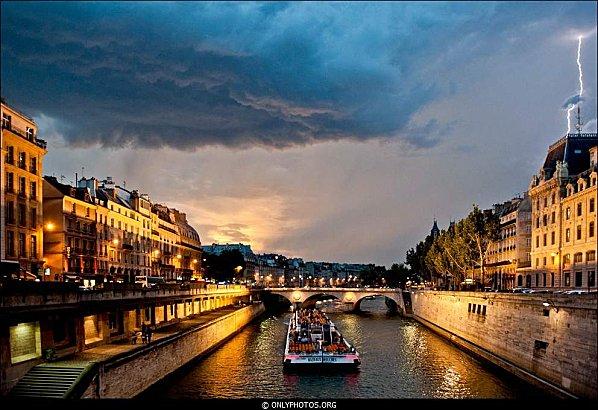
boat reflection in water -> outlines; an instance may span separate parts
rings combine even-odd
[[[323,369],[336,370],[344,369],[355,370],[361,363],[358,351],[346,340],[326,314],[317,309],[300,309],[294,312],[289,322],[283,359],[284,369],[300,369],[304,370],[313,369],[319,370]]]

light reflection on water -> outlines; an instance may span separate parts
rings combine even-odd
[[[197,398],[322,398],[498,398],[541,397],[543,393],[502,374],[498,375],[470,356],[416,322],[395,316],[388,316],[382,299],[362,301],[361,309],[369,312],[361,315],[351,314],[329,314],[346,338],[354,344],[362,356],[361,371],[354,373],[313,373],[290,374],[282,372],[282,358],[286,329],[290,314],[272,316],[250,325],[207,357],[173,376],[160,385],[152,388],[144,397]]]

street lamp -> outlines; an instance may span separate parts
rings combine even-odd
[[[118,245],[119,243],[119,239],[115,238],[116,239],[112,239],[114,240],[112,241],[114,245]]]
[[[50,222],[49,221],[46,225],[46,229],[49,231],[52,231],[55,227],[54,223]]]

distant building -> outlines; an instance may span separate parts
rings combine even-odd
[[[530,268],[531,230],[531,206],[529,197],[526,192],[522,198],[514,198],[501,204],[495,205],[495,209],[500,225],[500,238],[489,246],[486,268],[487,276],[493,289],[512,289],[515,285],[517,272],[522,269]]]
[[[440,234],[440,230],[438,227],[436,219],[434,217],[433,227],[432,227],[430,235],[432,238],[433,239],[437,238]]]

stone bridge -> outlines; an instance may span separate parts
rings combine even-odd
[[[282,287],[280,288],[266,288],[264,291],[274,295],[279,295],[287,299],[293,304],[302,304],[313,300],[314,302],[329,297],[339,300],[350,310],[354,311],[359,310],[361,302],[365,297],[383,296],[388,300],[392,301],[398,310],[404,311],[404,306],[401,289],[381,288],[321,288],[317,287],[291,288]]]

